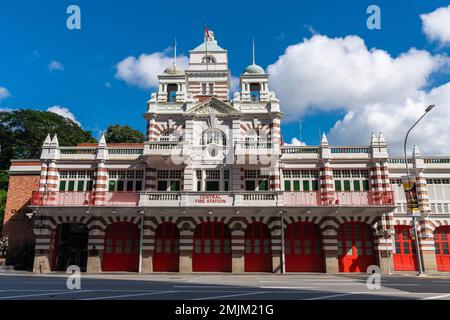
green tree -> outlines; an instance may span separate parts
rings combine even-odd
[[[107,143],[142,143],[144,140],[144,134],[141,132],[132,128],[127,125],[123,126],[119,125],[110,125],[107,129],[105,136]]]
[[[11,159],[39,159],[42,145],[48,133],[52,135],[57,134],[60,146],[70,146],[85,142],[96,142],[90,131],[85,131],[78,125],[71,120],[51,112],[24,109],[8,112],[0,112],[0,170],[9,168]]]

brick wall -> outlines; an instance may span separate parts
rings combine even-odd
[[[9,245],[9,249],[23,246],[27,242],[34,242],[33,224],[31,219],[26,216],[27,208],[30,202],[32,191],[38,190],[40,175],[11,175],[9,179],[9,183],[2,235],[8,235]]]

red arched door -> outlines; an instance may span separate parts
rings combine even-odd
[[[164,223],[160,224],[156,230],[155,237],[155,245],[153,257],[153,271],[162,272],[179,272],[179,245],[180,233],[178,229],[175,224],[168,222]]]
[[[442,226],[437,228],[436,228],[434,232],[435,250],[437,267],[437,271],[450,271],[450,256],[449,252],[450,236],[450,226]]]
[[[139,249],[140,235],[138,227],[134,224],[130,222],[116,222],[109,225],[106,230],[105,237],[105,245],[103,259],[103,271],[122,271],[137,272],[139,269]]]
[[[194,234],[193,270],[193,271],[214,272],[231,272],[231,233],[229,228],[222,222],[204,222],[196,227]]]
[[[324,272],[324,263],[322,249],[321,233],[318,226],[309,222],[296,222],[288,225],[285,234],[285,248],[286,272]]]
[[[338,254],[339,272],[366,272],[368,267],[376,264],[376,260],[374,252],[373,232],[370,226],[362,222],[347,222],[342,224],[338,232]]]
[[[395,253],[393,254],[394,264],[394,269],[397,271],[413,271],[417,270],[417,265],[415,243],[411,237],[411,227],[404,225],[394,225],[395,233]]]
[[[245,233],[245,253],[244,268],[245,272],[272,272],[271,236],[269,228],[262,222],[254,222],[247,227]]]

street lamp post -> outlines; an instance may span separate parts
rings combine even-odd
[[[407,140],[410,133],[415,126],[424,118],[426,114],[432,110],[435,106],[436,105],[429,105],[425,110],[424,114],[413,124],[407,132],[404,142],[404,152],[405,164],[407,176],[408,184],[410,181],[410,176],[406,148],[407,150]],[[413,229],[415,239],[416,249],[416,254],[418,262],[419,271],[419,275],[423,275],[422,259],[419,246],[418,236],[416,224],[416,217],[414,214],[412,215]]]

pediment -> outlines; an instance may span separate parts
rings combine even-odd
[[[198,104],[188,111],[188,113],[193,113],[201,115],[208,115],[212,114],[219,115],[231,115],[240,113],[240,111],[235,109],[229,104],[225,102],[214,97],[212,97]]]

